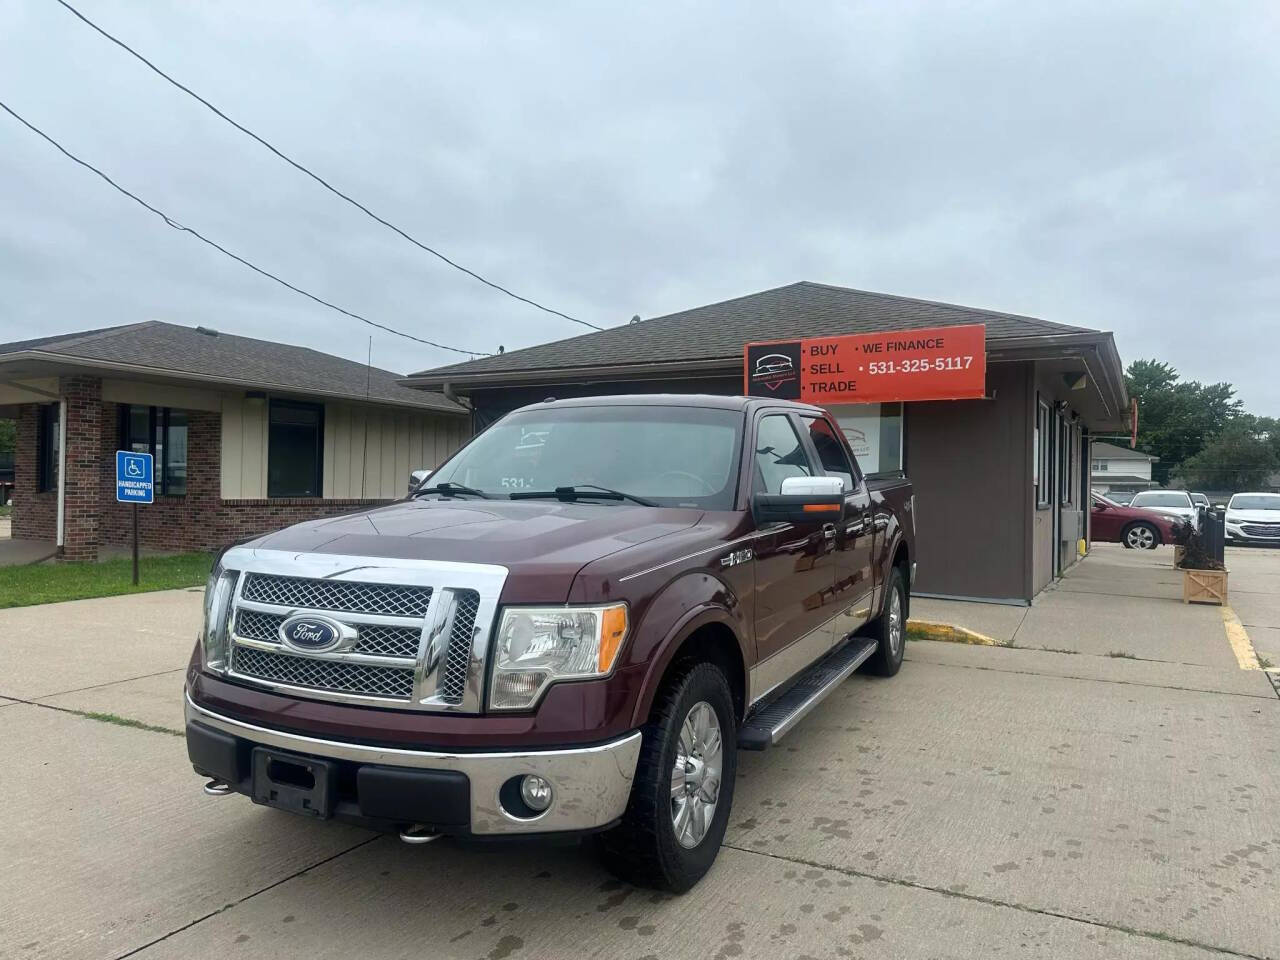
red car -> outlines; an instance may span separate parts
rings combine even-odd
[[[1092,540],[1123,543],[1126,548],[1141,549],[1154,549],[1163,543],[1173,543],[1173,524],[1178,518],[1147,509],[1124,506],[1094,492],[1092,496],[1091,526]]]

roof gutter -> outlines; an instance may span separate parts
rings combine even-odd
[[[458,416],[466,415],[468,411],[460,407],[456,409],[384,398],[375,398],[338,391],[304,387],[246,379],[217,377],[173,369],[116,361],[100,360],[38,350],[26,350],[0,356],[0,367],[8,363],[33,360],[41,362],[57,363],[103,371],[135,374],[181,381],[252,390],[263,390],[305,396],[316,396]]]

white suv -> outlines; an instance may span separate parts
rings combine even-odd
[[[1227,506],[1225,518],[1225,537],[1234,541],[1265,541],[1280,542],[1280,494],[1258,492],[1254,493],[1238,493],[1232,496]]]
[[[1129,503],[1129,507],[1147,509],[1190,521],[1195,529],[1199,527],[1198,512],[1188,491],[1162,490],[1139,491]]]

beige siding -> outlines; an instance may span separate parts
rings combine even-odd
[[[221,496],[225,499],[253,499],[266,497],[267,403],[261,400],[249,401],[234,395],[224,395],[222,402],[222,423]]]
[[[104,379],[102,383],[102,396],[104,401],[193,410],[216,411],[222,409],[223,398],[216,391],[191,388],[173,385],[155,384],[136,381]]]
[[[435,467],[459,446],[468,432],[466,418],[446,417],[403,410],[356,404],[327,403],[325,413],[325,436],[324,497],[329,498],[392,498],[404,496],[410,472],[415,469]]]

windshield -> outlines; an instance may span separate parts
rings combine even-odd
[[[1190,495],[1194,504],[1198,506],[1202,505],[1207,506],[1209,501],[1206,495],[1201,493],[1194,493]]]
[[[1237,494],[1232,497],[1228,505],[1228,510],[1271,510],[1280,511],[1280,494]]]
[[[1193,505],[1187,493],[1163,492],[1143,492],[1136,495],[1130,503],[1135,507],[1166,507],[1189,508]]]
[[[470,487],[496,497],[520,492],[553,491],[558,487],[608,488],[668,506],[686,506],[717,510],[733,509],[743,413],[724,409],[655,405],[619,406],[605,405],[597,407],[567,407],[517,412],[492,425],[432,474],[428,486],[447,483]]]

